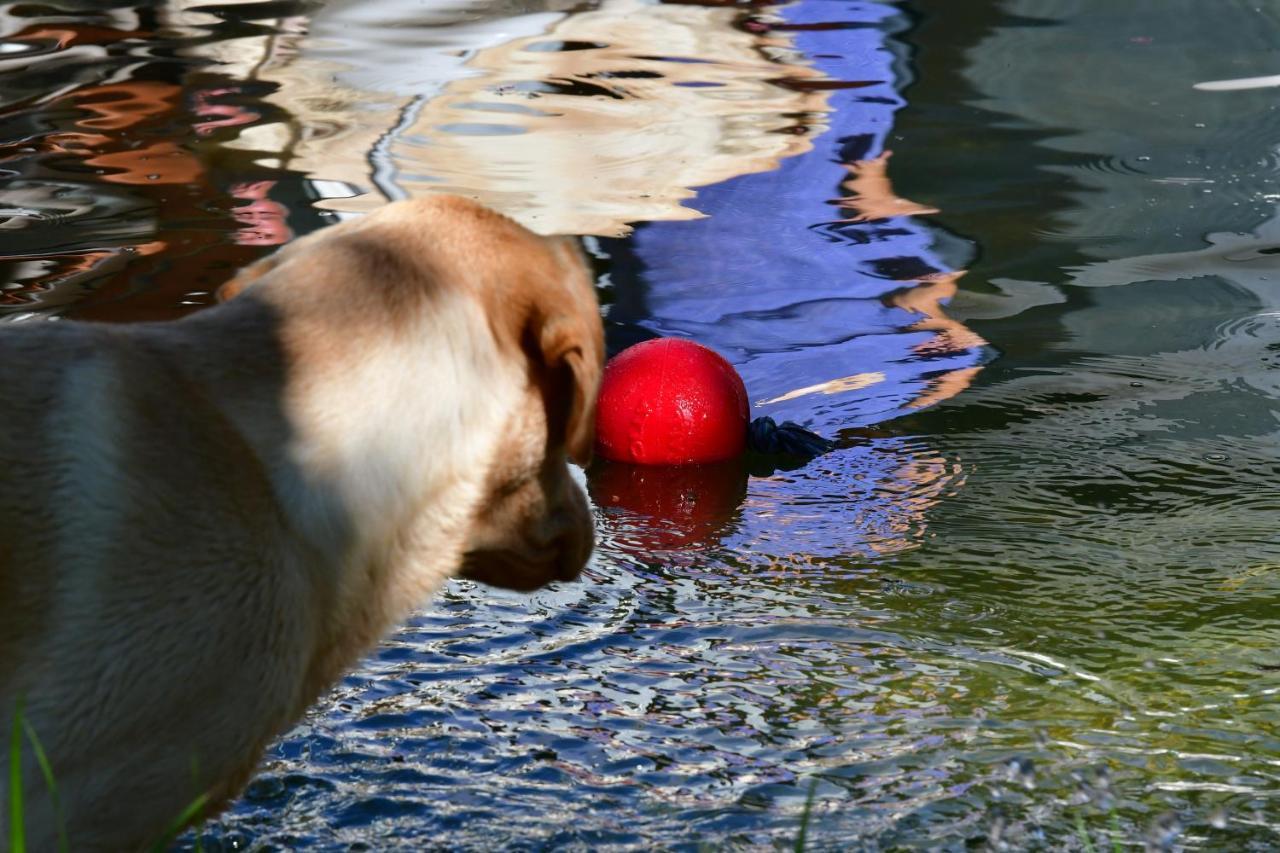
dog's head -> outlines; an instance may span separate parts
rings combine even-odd
[[[569,238],[542,238],[508,222],[503,264],[516,263],[516,269],[489,269],[485,278],[507,277],[515,286],[495,290],[487,309],[495,336],[521,355],[527,368],[524,394],[490,468],[460,575],[468,579],[526,592],[554,580],[573,580],[581,572],[593,548],[593,527],[585,493],[574,480],[567,464],[570,460],[584,467],[590,462],[594,440],[595,406],[604,358],[603,328],[591,278],[576,242]]]
[[[485,430],[496,436],[476,465],[481,490],[463,547],[462,576],[500,587],[530,591],[548,582],[575,578],[584,566],[594,543],[586,496],[573,479],[568,463],[588,464],[594,440],[595,401],[603,362],[603,329],[591,279],[581,252],[572,238],[542,237],[475,203],[457,197],[431,196],[386,206],[365,217],[309,235],[249,267],[221,288],[220,300],[256,290],[292,318],[307,318],[343,316],[349,337],[365,340],[453,337],[450,352],[435,351],[437,361],[467,360],[459,375],[471,376],[459,402],[428,401],[435,410],[458,405],[439,416],[452,424],[447,432]],[[456,412],[492,411],[479,403],[499,400],[497,421],[487,413],[479,424]],[[339,360],[317,356],[319,335],[305,337],[309,363]],[[444,362],[422,385],[455,368]],[[447,436],[441,436],[434,452],[447,453]],[[425,327],[412,318],[431,317],[437,325]],[[324,422],[336,422],[330,406]],[[349,369],[344,360],[335,369]]]

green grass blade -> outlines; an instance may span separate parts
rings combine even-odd
[[[10,853],[25,853],[24,811],[21,762],[22,752],[22,710],[20,702],[16,707],[11,729],[9,756],[9,805],[10,809],[9,844]]]
[[[1122,853],[1123,849],[1121,831],[1118,811],[1113,807],[1111,811],[1111,830],[1112,844],[1114,853]]]
[[[58,850],[64,853],[69,850],[69,843],[66,834],[65,822],[61,810],[61,805],[56,783],[51,765],[41,743],[29,721],[23,719],[22,726],[32,749],[51,797],[59,839]]]
[[[163,853],[171,847],[174,842],[188,824],[203,811],[208,803],[209,798],[208,794],[201,794],[186,807],[179,816],[172,821],[160,840],[151,848],[156,853]],[[200,850],[200,843],[197,838],[197,850]]]
[[[1076,829],[1086,853],[1095,853],[1095,848],[1087,830],[1082,814],[1078,811],[1075,816],[1075,821]]]
[[[816,794],[818,780],[814,777],[809,787],[801,817],[801,823],[794,847],[795,853],[802,853],[806,850],[809,825],[812,817],[812,809]]]

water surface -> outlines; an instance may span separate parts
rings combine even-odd
[[[1280,363],[1280,120],[1275,89],[1200,91],[1195,83],[1274,74],[1280,25],[1271,7],[1239,2],[1056,0],[951,3],[808,0],[782,5],[512,2],[347,2],[0,5],[0,258],[6,319],[152,319],[199,310],[229,271],[296,235],[396,198],[441,189],[480,197],[539,231],[588,235],[613,348],[658,333],[693,337],[718,347],[741,368],[759,412],[795,418],[839,440],[838,451],[795,470],[735,466],[667,473],[600,465],[588,474],[602,540],[584,582],[517,597],[456,581],[279,741],[244,799],[202,833],[205,849],[786,848],[812,790],[814,849],[1081,849],[1111,845],[1107,833],[1158,849],[1269,849],[1277,843],[1280,749],[1272,703],[1277,688],[1277,392]]]

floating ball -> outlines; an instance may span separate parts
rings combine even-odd
[[[742,379],[724,357],[698,344],[681,339],[661,338],[634,345],[615,356],[605,367],[597,405],[597,449],[603,457],[617,461],[651,465],[676,465],[710,463],[736,457],[745,450],[748,420],[748,399]]]

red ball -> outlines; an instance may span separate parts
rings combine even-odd
[[[634,345],[615,356],[605,367],[597,407],[597,449],[603,457],[617,461],[653,465],[675,465],[714,462],[736,457],[745,450],[748,421],[748,399],[742,379],[724,358],[704,346],[685,340],[661,338]]]

